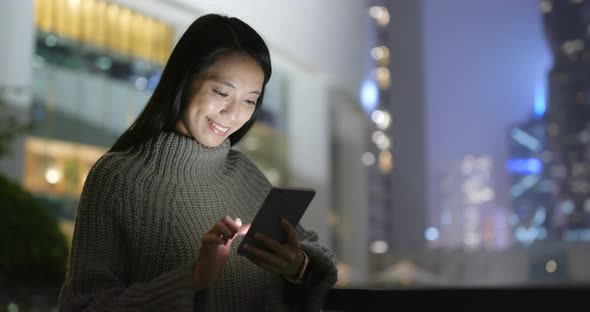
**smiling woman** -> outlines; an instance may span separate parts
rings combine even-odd
[[[195,139],[202,144],[209,147],[214,147],[219,145],[230,135],[242,127],[252,116],[256,107],[257,100],[261,93],[262,86],[264,82],[264,74],[254,59],[246,54],[236,54],[226,56],[218,61],[202,74],[193,84],[192,95],[184,114],[177,124],[176,130],[181,134]]]
[[[152,96],[140,116],[121,136],[109,151],[97,161],[86,178],[78,209],[66,279],[61,290],[59,303],[60,311],[80,311],[88,308],[94,311],[134,310],[187,311],[215,310],[220,311],[280,311],[293,310],[320,311],[324,296],[337,280],[335,258],[331,251],[320,245],[316,233],[305,230],[301,225],[281,224],[290,241],[281,243],[260,235],[255,235],[272,253],[254,247],[249,257],[237,256],[236,248],[273,185],[247,156],[232,148],[250,129],[262,104],[265,87],[271,75],[270,56],[266,45],[257,32],[239,19],[211,14],[198,18],[183,35],[174,49]]]

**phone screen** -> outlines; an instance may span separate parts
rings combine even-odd
[[[287,234],[280,222],[282,218],[287,219],[294,228],[299,222],[315,195],[315,190],[307,188],[287,188],[273,187],[267,196],[261,207],[258,211],[249,229],[237,250],[237,253],[242,255],[247,252],[242,248],[244,244],[248,244],[269,252],[272,252],[252,236],[256,233],[260,233],[277,241],[282,244],[287,242]]]

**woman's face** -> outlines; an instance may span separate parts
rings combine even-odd
[[[255,110],[256,104],[264,83],[264,74],[261,68],[252,57],[244,54],[233,54],[222,57],[200,75],[194,82],[192,86],[192,95],[184,113],[177,123],[176,130],[179,134],[193,138],[203,145],[210,147],[215,147],[219,145],[233,133],[242,127],[250,118]]]

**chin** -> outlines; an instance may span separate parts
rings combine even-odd
[[[196,127],[191,129],[189,127],[190,136],[202,145],[207,147],[212,148],[216,147],[222,144],[225,140],[229,138],[230,133],[229,132],[223,137],[215,135],[211,133],[208,127],[204,127],[205,129],[200,128]]]
[[[213,148],[218,146],[222,144],[225,139],[226,138],[218,139],[207,139],[199,140],[199,138],[195,138],[199,143],[207,147]]]
[[[201,142],[199,142],[203,145],[207,147],[212,148],[219,146],[221,143],[222,142],[217,142],[212,144],[209,142],[204,142],[206,143]]]

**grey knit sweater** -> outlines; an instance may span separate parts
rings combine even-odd
[[[250,223],[261,205],[271,186],[257,167],[243,154],[230,148],[229,140],[214,148],[208,148],[191,139],[169,132],[163,132],[156,137],[127,152],[108,153],[98,160],[89,173],[80,199],[66,278],[60,293],[59,311],[313,311],[319,311],[324,296],[337,280],[336,260],[331,252],[317,243],[317,235],[298,226],[297,230],[303,251],[310,257],[310,263],[302,285],[292,284],[279,275],[269,273],[234,252],[242,237],[234,240],[229,260],[215,283],[207,289],[196,293],[192,287],[192,267],[198,253],[201,237],[223,216],[239,217],[246,223]]]

